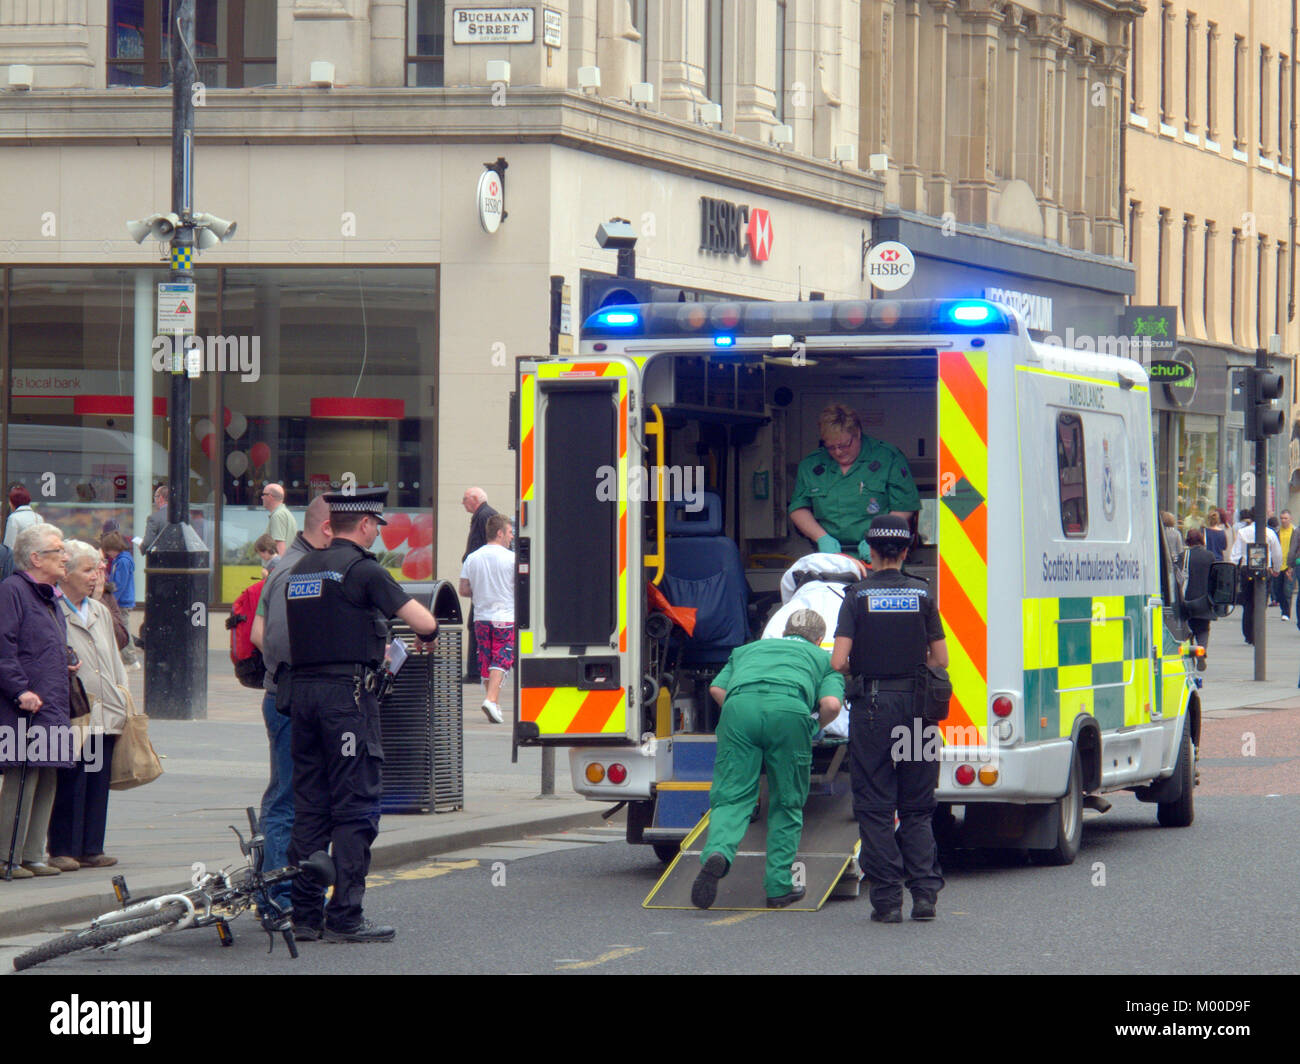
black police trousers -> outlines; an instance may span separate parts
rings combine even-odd
[[[351,931],[363,921],[362,905],[370,859],[370,846],[377,834],[382,792],[382,752],[376,696],[363,690],[356,696],[356,681],[350,678],[295,675],[291,697],[294,821],[288,853],[289,863],[298,864],[314,852],[331,846],[337,878],[328,908],[324,904],[324,888],[300,875],[292,880],[291,897],[296,925],[319,927],[323,922],[335,931]]]
[[[939,774],[939,760],[924,757],[935,753],[938,740],[933,738],[926,750],[926,722],[916,716],[913,693],[902,691],[880,691],[875,697],[868,693],[853,700],[850,711],[850,756],[853,805],[861,836],[860,866],[869,883],[869,896],[875,910],[891,910],[901,907],[904,883],[913,894],[934,897],[944,885],[931,823]],[[895,832],[894,815],[897,809],[899,824]]]

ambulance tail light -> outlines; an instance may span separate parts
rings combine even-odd
[[[585,772],[585,776],[588,782],[594,784],[598,784],[604,781],[606,774],[604,767],[600,764],[594,762],[587,765]]]
[[[993,711],[996,716],[1000,718],[1005,718],[1011,715],[1014,709],[1014,704],[1011,699],[1004,695],[1001,695],[994,699],[992,706]]]
[[[609,766],[607,773],[608,782],[614,784],[621,784],[626,781],[628,773],[626,767],[619,763],[614,763]]]
[[[970,764],[962,764],[957,767],[954,774],[955,780],[959,785],[966,786],[973,784],[976,778],[976,771]]]
[[[997,768],[991,765],[985,765],[980,768],[978,772],[978,778],[980,783],[986,786],[994,785],[998,780],[999,776],[999,772]]]

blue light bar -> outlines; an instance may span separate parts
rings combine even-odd
[[[958,303],[948,308],[948,315],[953,323],[966,326],[977,326],[986,324],[994,320],[996,312],[993,306],[985,302],[973,302],[969,303]]]
[[[722,347],[728,347],[733,346],[735,342],[735,337],[728,335],[719,335],[714,337],[715,346]]]
[[[633,327],[640,324],[640,315],[636,310],[623,308],[611,308],[599,311],[594,316],[594,324],[616,327]]]

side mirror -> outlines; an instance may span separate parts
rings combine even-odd
[[[1238,587],[1238,567],[1228,562],[1216,562],[1211,565],[1207,579],[1207,592],[1216,613],[1222,608],[1225,612],[1236,603]]]

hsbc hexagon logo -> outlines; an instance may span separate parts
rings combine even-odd
[[[748,256],[755,262],[765,262],[770,258],[774,235],[771,215],[768,210],[701,196],[700,251],[740,257]]]

